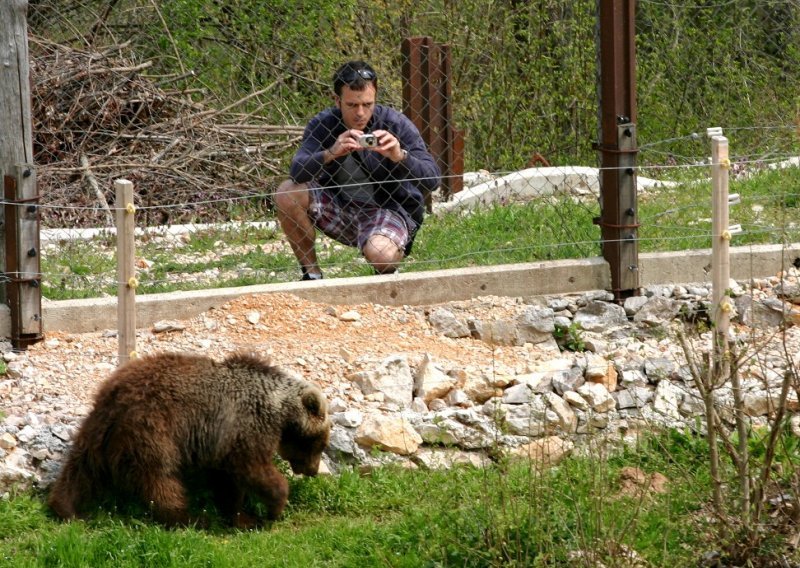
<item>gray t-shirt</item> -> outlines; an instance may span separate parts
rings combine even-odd
[[[363,169],[359,161],[354,158],[352,154],[348,154],[342,162],[334,178],[337,185],[341,186],[340,194],[344,201],[351,202],[356,202],[360,204],[376,204],[374,192],[373,184],[369,177]]]

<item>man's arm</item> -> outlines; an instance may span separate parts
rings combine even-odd
[[[407,179],[413,183],[424,193],[429,193],[433,191],[441,184],[441,171],[434,158],[429,152],[421,135],[412,121],[400,113],[396,113],[396,136],[400,144],[401,149],[406,151],[399,161],[395,162],[393,173],[393,177],[401,179]]]
[[[331,159],[322,142],[326,139],[327,129],[318,115],[310,121],[305,129],[301,143],[291,162],[290,171],[290,176],[295,183],[306,183],[318,178],[322,172],[325,164]]]
[[[441,178],[441,171],[434,158],[428,151],[421,137],[417,134],[418,140],[405,145],[401,138],[401,144],[407,153],[395,166],[396,177],[409,179],[424,193],[430,193],[440,186]]]

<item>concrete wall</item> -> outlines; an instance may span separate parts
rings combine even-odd
[[[162,294],[142,295],[137,297],[137,327],[146,328],[161,320],[188,319],[243,295],[285,292],[313,301],[343,305],[369,302],[390,305],[415,305],[434,304],[489,295],[513,297],[571,293],[610,288],[610,273],[606,262],[600,257],[590,259],[566,260],[378,276],[298,282]],[[79,333],[116,328],[116,297],[43,302],[44,332],[52,331]],[[667,253],[640,254],[640,285],[691,283],[695,282],[710,283],[710,249]],[[800,257],[800,242],[789,246],[765,245],[731,248],[731,277],[741,282],[774,275]],[[8,308],[4,306],[0,313],[0,333],[10,338],[10,320]]]

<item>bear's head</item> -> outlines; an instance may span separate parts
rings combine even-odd
[[[282,433],[278,451],[279,455],[290,463],[293,473],[314,476],[318,472],[321,456],[329,441],[331,425],[327,410],[327,401],[322,392],[314,386],[307,384],[302,387],[299,398],[298,412],[287,422]]]

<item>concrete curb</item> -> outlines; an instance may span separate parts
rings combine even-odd
[[[610,271],[604,258],[566,260],[400,274],[286,283],[137,296],[137,328],[148,328],[158,321],[187,319],[244,295],[275,293],[291,293],[308,300],[340,305],[375,303],[387,305],[429,305],[489,295],[514,297],[573,293],[611,288]],[[114,297],[59,301],[43,301],[43,319],[45,332],[83,333],[117,328],[117,301]],[[711,249],[639,255],[640,286],[699,282],[710,283]],[[731,248],[731,277],[739,282],[775,275],[800,257],[800,242],[789,245],[758,245]],[[7,308],[0,313],[0,327],[5,337],[10,337],[10,318]]]

